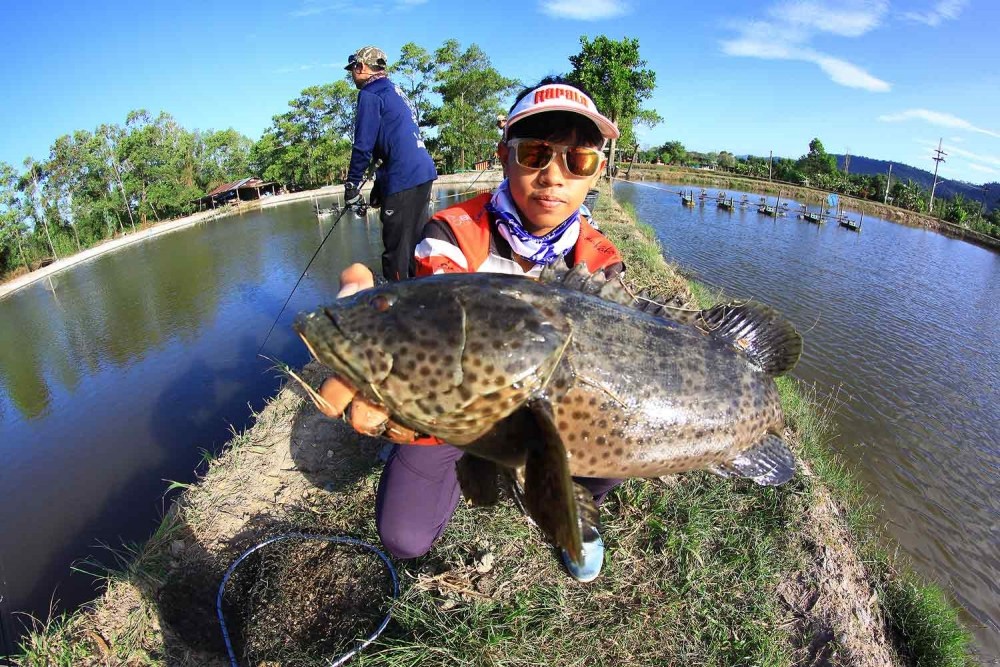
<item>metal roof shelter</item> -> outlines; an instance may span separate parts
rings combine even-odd
[[[258,199],[263,195],[276,193],[280,187],[278,183],[271,181],[264,181],[255,177],[250,177],[220,185],[202,197],[196,200],[201,210],[202,206],[214,208],[218,205],[232,201],[245,201]]]

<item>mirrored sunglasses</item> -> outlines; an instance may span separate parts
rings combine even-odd
[[[557,153],[562,155],[564,164],[568,172],[574,176],[581,177],[587,177],[595,175],[599,170],[604,157],[602,151],[588,147],[558,144],[551,143],[543,140],[526,138],[507,140],[506,145],[512,150],[517,164],[527,169],[538,170],[547,168]]]

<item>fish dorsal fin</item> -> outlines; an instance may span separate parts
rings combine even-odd
[[[699,309],[690,309],[671,306],[657,302],[646,293],[643,293],[635,298],[635,304],[638,309],[642,311],[658,317],[662,317],[686,325],[696,326],[700,319],[703,311]]]
[[[758,302],[749,301],[718,305],[700,313],[694,325],[717,339],[725,342],[744,355],[768,375],[777,376],[788,372],[794,368],[802,352],[802,338],[791,323],[786,320],[774,308]]]
[[[558,268],[551,265],[547,266],[543,269],[539,278],[540,282],[553,282],[566,288],[597,296],[609,301],[628,306],[635,306],[635,300],[622,283],[620,276],[608,279],[603,271],[590,272],[586,264],[582,262],[570,269]]]

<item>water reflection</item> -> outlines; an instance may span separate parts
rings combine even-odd
[[[866,215],[860,235],[830,223],[815,225],[790,216],[776,219],[759,215],[756,210],[725,212],[711,200],[691,210],[682,207],[674,185],[619,184],[615,195],[635,205],[641,219],[653,225],[669,259],[700,279],[738,297],[755,297],[773,304],[795,322],[806,340],[805,352],[794,375],[816,384],[824,395],[836,395],[834,417],[841,436],[833,445],[856,469],[884,506],[891,533],[924,573],[947,585],[971,613],[979,642],[990,655],[1000,655],[1000,571],[997,524],[1000,510],[996,484],[1000,470],[1000,364],[1000,254],[924,230],[904,227]],[[788,201],[793,212],[799,202]]]

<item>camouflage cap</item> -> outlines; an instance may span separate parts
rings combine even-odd
[[[347,70],[353,68],[356,63],[361,63],[373,67],[383,68],[387,67],[387,60],[385,52],[374,46],[364,46],[348,57],[348,62],[344,69]]]

